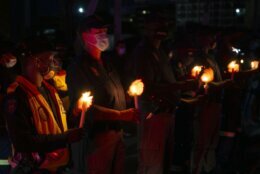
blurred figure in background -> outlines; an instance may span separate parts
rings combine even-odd
[[[195,142],[193,149],[193,158],[192,164],[193,172],[197,174],[203,171],[207,173],[215,172],[216,164],[216,156],[215,152],[219,141],[219,135],[221,119],[222,111],[222,97],[223,89],[231,85],[232,84],[231,80],[223,80],[221,70],[215,57],[216,41],[214,35],[210,34],[204,35],[198,35],[198,40],[201,47],[198,57],[197,61],[195,61],[195,64],[201,65],[205,68],[211,68],[214,73],[214,80],[209,84],[208,92],[208,96],[206,102],[199,108],[196,119],[194,120]]]
[[[173,133],[175,121],[174,113],[177,105],[180,100],[180,89],[192,88],[196,85],[195,81],[185,81],[177,82],[173,73],[169,58],[161,47],[161,42],[166,38],[168,33],[167,31],[169,24],[165,17],[158,13],[152,13],[145,18],[145,25],[144,37],[138,44],[134,50],[131,61],[133,69],[131,68],[132,78],[136,79],[139,78],[143,80],[145,87],[144,93],[140,98],[140,109],[142,113],[142,124],[140,125],[139,166],[138,173],[143,174],[156,174],[169,173],[172,162],[173,148],[173,141],[174,137]]]
[[[20,65],[14,52],[15,49],[13,44],[7,41],[1,40],[0,43],[0,150],[0,159],[5,160],[7,160],[11,155],[11,144],[7,133],[6,122],[4,117],[3,104],[3,100],[7,93],[7,89],[10,84],[14,81],[17,75],[20,71]],[[1,166],[0,173],[4,172],[8,173],[9,167],[10,166]]]

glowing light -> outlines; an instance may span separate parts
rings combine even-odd
[[[237,54],[242,50],[234,47],[232,47],[232,51],[236,53]]]
[[[79,107],[81,107],[81,111],[82,109],[81,115],[79,127],[82,128],[84,126],[85,120],[85,114],[87,110],[92,104],[93,96],[91,96],[91,92],[87,91],[88,92],[83,93],[80,99],[79,100]]]
[[[239,8],[235,8],[237,9],[235,10],[237,14],[240,14],[241,10]]]
[[[79,100],[79,105],[80,109],[85,109],[89,108],[92,104],[93,96],[91,96],[91,92],[87,91],[88,92],[83,93],[80,99]]]
[[[83,7],[79,7],[78,10],[79,13],[84,13],[84,11],[85,11]]]
[[[133,82],[131,84],[129,88],[128,93],[129,95],[134,97],[134,102],[136,110],[137,109],[139,108],[138,101],[138,96],[139,96],[143,93],[144,87],[144,85],[141,79],[138,79]]]
[[[231,61],[228,65],[228,72],[232,73],[235,72],[239,72],[239,64],[236,63],[236,61]]]
[[[130,17],[129,22],[133,22],[133,18],[131,18]]]
[[[128,93],[130,96],[139,96],[143,93],[144,87],[144,85],[141,79],[137,79],[139,80],[134,80],[136,81],[132,82],[129,88]]]
[[[201,77],[201,81],[205,83],[208,83],[214,80],[214,71],[210,68],[206,69],[205,69]]]
[[[203,67],[204,66],[194,66],[191,72],[191,74],[193,77],[197,77],[201,71]]]
[[[243,64],[244,62],[243,58],[242,60],[241,58],[240,63]]]
[[[147,12],[146,10],[142,10],[142,14],[144,15],[148,13]]]
[[[256,70],[254,69],[258,69],[259,65],[259,61],[252,61],[251,64],[251,69]]]

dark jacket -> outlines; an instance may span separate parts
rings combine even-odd
[[[133,78],[140,78],[143,80],[145,87],[144,93],[141,98],[142,108],[144,111],[151,112],[154,107],[154,103],[151,101],[152,93],[150,93],[150,87],[157,85],[167,85],[177,82],[174,75],[168,58],[164,52],[160,49],[154,48],[147,38],[144,38],[137,46],[134,51],[132,58],[133,62]],[[179,96],[179,91],[165,91],[165,94],[159,95],[158,97],[172,105],[174,107],[175,103],[174,101]]]

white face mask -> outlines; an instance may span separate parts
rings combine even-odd
[[[106,33],[101,33],[99,34],[95,34],[96,42],[95,44],[94,44],[90,42],[87,43],[91,45],[92,45],[99,49],[101,51],[106,51],[104,50],[108,49],[109,45],[109,41],[108,37]]]
[[[15,58],[11,59],[10,58],[9,62],[5,63],[5,65],[7,68],[11,68],[17,63],[17,59]]]
[[[121,56],[125,54],[126,53],[126,49],[124,48],[119,48],[118,50],[118,54]]]

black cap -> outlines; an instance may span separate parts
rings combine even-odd
[[[38,36],[38,37],[29,38],[26,40],[22,42],[18,45],[17,52],[20,55],[19,58],[22,64],[26,63],[31,60],[29,59],[34,59],[36,56],[37,55],[47,52],[55,51],[55,50],[51,43],[47,38],[42,36]]]
[[[167,19],[163,14],[159,13],[152,12],[146,16],[144,20],[144,28],[147,30],[163,30],[161,29],[166,30],[168,28],[170,21],[168,20]]]
[[[105,23],[103,19],[96,15],[90,15],[92,16],[85,17],[81,22],[79,26],[79,31],[82,32],[92,28],[108,28],[109,25],[106,23]]]

